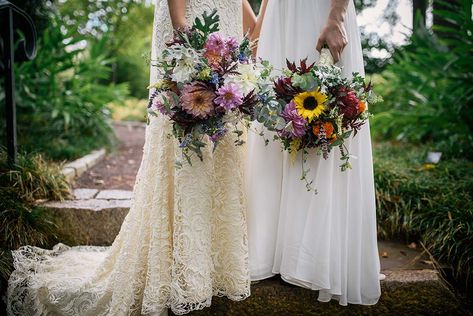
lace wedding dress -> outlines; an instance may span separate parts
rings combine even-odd
[[[246,225],[246,213],[243,184],[243,163],[244,147],[234,147],[232,135],[228,135],[213,153],[210,148],[205,154],[204,162],[194,161],[192,167],[185,163],[182,169],[175,169],[175,160],[180,158],[180,151],[175,141],[167,136],[170,130],[170,123],[165,117],[150,117],[150,123],[147,127],[142,161],[135,184],[131,208],[112,247],[77,246],[72,248],[59,243],[51,251],[27,245],[13,252],[15,270],[9,280],[7,299],[7,311],[11,315],[158,315],[170,307],[175,314],[182,314],[209,306],[213,295],[226,296],[233,300],[243,300],[250,295]],[[217,8],[221,19],[221,33],[242,38],[242,15],[241,0],[187,0],[187,16],[190,21],[204,12]],[[173,32],[166,0],[157,0],[156,5],[152,54],[155,58]],[[158,80],[156,72],[152,70],[151,81]]]
[[[351,154],[355,156],[351,161],[354,169],[340,172],[340,155],[338,150],[333,151],[327,161],[312,152],[306,164],[311,170],[307,177],[318,191],[317,195],[306,190],[305,183],[301,179],[301,156],[293,164],[288,154],[282,152],[278,143],[271,143],[266,148],[262,138],[255,133],[249,133],[247,166],[248,170],[248,224],[251,279],[263,279],[278,273],[289,283],[319,291],[319,300],[327,301],[333,298],[339,300],[340,304],[375,304],[380,296],[379,272],[380,268],[377,246],[375,197],[369,125],[367,123],[356,136],[347,142]],[[329,15],[331,0],[269,0],[259,42],[258,56],[274,64],[275,69],[283,69],[286,58],[296,62],[308,57],[310,62],[317,61],[316,43]],[[364,74],[363,59],[354,5],[350,0],[345,21],[348,43],[341,57],[339,66],[343,67],[343,74],[350,77],[353,71]]]

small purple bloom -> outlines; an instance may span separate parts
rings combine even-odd
[[[215,104],[219,105],[224,108],[228,111],[233,109],[241,105],[243,101],[243,95],[241,91],[237,85],[231,83],[221,87],[217,91],[217,98],[214,100]]]
[[[224,128],[222,129],[218,129],[215,133],[210,136],[210,140],[214,143],[218,142],[226,133],[228,131]]]
[[[298,114],[295,104],[292,100],[291,102],[286,105],[282,113],[282,117],[286,120],[287,123],[292,123],[292,132],[283,131],[283,136],[289,137],[291,136],[297,138],[304,136],[306,133],[306,129],[307,121],[303,117]]]
[[[150,108],[152,111],[156,111],[164,115],[169,115],[169,112],[164,105],[163,102],[161,102],[158,96],[158,94],[154,95],[151,101]]]
[[[242,63],[247,63],[249,59],[244,53],[240,53],[238,57],[238,58],[241,64]]]
[[[237,41],[234,37],[228,37],[226,40],[226,46],[228,51],[231,52],[235,51],[239,46],[238,42]]]
[[[220,78],[219,77],[217,73],[213,73],[211,77],[211,81],[210,82],[215,85],[218,85],[219,83]]]

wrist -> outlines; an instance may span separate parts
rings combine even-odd
[[[330,12],[328,19],[328,23],[344,23],[346,14],[346,10],[343,8],[332,8],[332,10]]]

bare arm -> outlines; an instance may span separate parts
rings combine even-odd
[[[243,33],[246,34],[252,34],[255,27],[256,21],[256,17],[252,8],[248,1],[249,0],[241,0],[243,1],[242,6],[243,4]]]
[[[339,61],[344,48],[348,44],[345,26],[344,25],[349,0],[332,0],[330,13],[325,26],[319,38],[316,49],[320,51],[326,42],[334,58],[335,62]]]
[[[168,3],[170,15],[174,29],[176,29],[183,28],[187,26],[187,21],[185,16],[187,0],[168,0]]]
[[[257,42],[260,36],[262,26],[268,2],[268,0],[263,0],[261,4],[259,13],[253,31],[250,36],[251,40]],[[256,53],[257,45],[254,51],[254,55],[256,55]]]

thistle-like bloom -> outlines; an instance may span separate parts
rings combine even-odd
[[[328,98],[326,94],[322,93],[318,87],[317,89],[309,92],[303,92],[296,95],[294,99],[295,104],[299,114],[306,119],[307,119],[309,123],[314,119],[319,117],[325,109],[325,104]]]
[[[188,84],[182,89],[180,99],[182,108],[188,113],[195,117],[204,119],[213,113],[214,109],[213,101],[215,97],[215,93],[204,85],[196,83]]]
[[[283,136],[299,138],[305,135],[306,131],[307,121],[299,114],[295,104],[292,100],[291,102],[286,105],[281,115],[285,119],[287,123],[291,123],[292,127],[290,131],[283,131]]]
[[[218,105],[222,107],[226,110],[229,111],[241,105],[243,101],[243,95],[241,91],[237,85],[231,83],[225,85],[218,89],[217,93],[218,97],[213,101]]]

